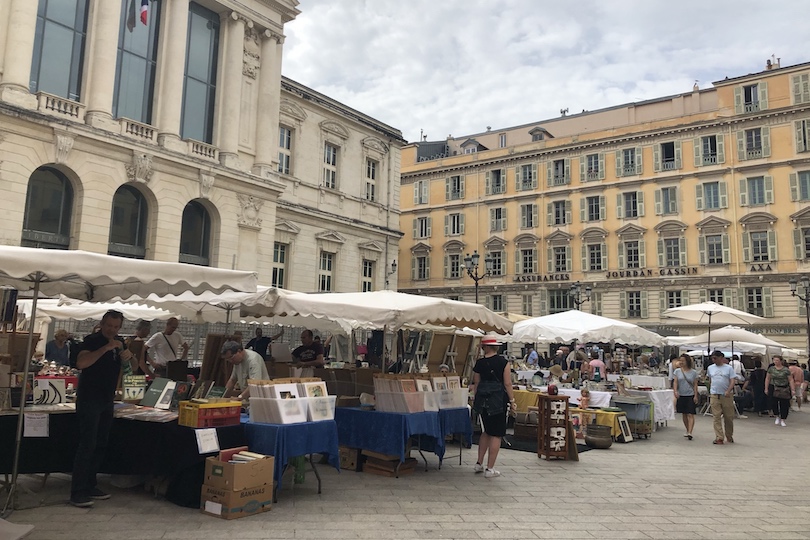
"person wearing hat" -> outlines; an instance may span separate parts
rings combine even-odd
[[[497,478],[501,473],[494,468],[501,444],[501,439],[506,433],[507,411],[516,412],[516,406],[511,383],[511,371],[508,360],[499,354],[499,339],[493,335],[482,338],[482,346],[484,350],[484,356],[478,360],[473,370],[473,390],[475,394],[473,408],[482,418],[483,430],[478,445],[478,459],[474,467],[475,474],[483,472],[486,478]],[[485,455],[487,459],[486,467],[483,466]]]
[[[450,369],[448,365],[443,363],[439,366],[439,370],[442,375],[446,375],[449,374],[450,370]]]

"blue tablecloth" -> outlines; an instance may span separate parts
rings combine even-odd
[[[275,457],[274,474],[280,490],[281,484],[281,478],[285,467],[291,458],[308,454],[319,453],[327,456],[328,463],[340,471],[340,462],[338,444],[338,431],[336,422],[332,419],[323,421],[294,424],[275,424],[244,422],[245,434],[250,450]]]
[[[353,408],[337,407],[335,417],[340,445],[374,451],[385,454],[400,456],[400,461],[405,462],[405,449],[408,439],[415,434],[435,438],[434,453],[441,459],[445,453],[444,440],[440,426],[439,415],[435,412],[407,413],[393,413]]]
[[[464,437],[464,441],[468,444],[472,444],[472,435],[473,431],[469,408],[464,407],[463,408],[441,409],[438,412],[441,433],[443,439],[448,435],[460,434]]]

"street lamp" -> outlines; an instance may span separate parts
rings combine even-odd
[[[578,281],[571,285],[569,290],[569,294],[573,302],[578,310],[580,309],[580,306],[591,299],[591,295],[592,289],[590,286],[586,286],[584,290],[585,294],[585,298],[582,300],[581,295],[582,291],[580,281]]]
[[[395,273],[397,269],[397,265],[396,260],[393,260],[391,264],[391,268],[389,272],[386,268],[385,287],[386,291],[387,290],[389,285],[389,280],[388,278]]]
[[[800,301],[804,302],[806,318],[806,328],[808,339],[808,354],[810,354],[810,277],[803,275],[798,282],[795,278],[791,278],[789,281],[790,288],[792,296],[797,297]],[[804,293],[803,295],[797,292],[798,285],[801,285]]]
[[[493,266],[494,260],[488,257],[484,258],[485,268],[484,273],[479,275],[478,271],[480,258],[480,254],[475,250],[471,256],[468,252],[463,261],[463,267],[466,271],[469,277],[473,279],[475,288],[475,303],[479,303],[479,295],[478,291],[479,287],[479,282],[485,277],[492,275]]]

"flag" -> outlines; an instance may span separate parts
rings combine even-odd
[[[142,24],[146,25],[148,21],[148,4],[149,0],[141,0],[140,15],[140,19]]]
[[[130,33],[134,31],[137,22],[136,11],[135,0],[130,0],[130,4],[129,6],[127,19],[126,23],[127,29]]]

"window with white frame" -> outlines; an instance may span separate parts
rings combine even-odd
[[[750,235],[751,257],[752,262],[765,262],[769,261],[769,254],[768,231],[755,231],[748,233]]]
[[[551,185],[557,186],[560,185],[564,185],[570,183],[570,172],[569,174],[570,166],[568,164],[566,159],[558,159],[553,161],[550,163],[551,179]]]
[[[635,269],[643,267],[641,254],[642,244],[642,240],[627,240],[622,243],[624,247],[626,261],[625,264],[627,269]]]
[[[761,316],[765,316],[765,311],[764,292],[762,287],[749,287],[745,289],[746,311],[754,315]]]
[[[499,147],[504,149],[507,145],[507,135],[504,133],[499,135]]]
[[[324,157],[323,180],[323,186],[330,189],[337,189],[337,178],[338,156],[339,148],[335,145],[327,141],[324,145]]]
[[[456,236],[464,234],[465,224],[464,214],[460,213],[452,213],[445,216],[445,236]]]
[[[711,182],[705,182],[695,185],[696,206],[698,210],[714,210],[728,207],[727,194],[727,187],[725,181],[715,181]]]
[[[797,173],[792,173],[789,175],[790,179],[790,183],[791,201],[805,201],[810,200],[810,171],[801,171]]]
[[[747,263],[754,262],[773,262],[777,261],[776,232],[766,226],[768,225],[757,225],[749,226],[749,229],[742,233],[742,241],[743,261]]]
[[[367,157],[366,162],[365,196],[365,199],[372,202],[376,200],[376,186],[379,167],[379,162]]]
[[[527,294],[523,294],[525,295],[521,295],[521,314],[525,316],[532,317],[533,315],[533,295]]]
[[[762,132],[761,128],[754,128],[752,129],[745,130],[745,143],[746,159],[753,159],[763,157],[762,150]]]
[[[429,200],[429,184],[428,180],[422,180],[414,183],[414,204],[428,204]]]
[[[672,267],[680,266],[680,238],[666,238],[663,239],[665,254],[665,266]]]
[[[432,227],[431,224],[432,218],[428,217],[418,217],[413,219],[413,237],[416,239],[420,239],[429,238],[431,235],[431,231]]]
[[[606,219],[606,209],[605,196],[589,196],[580,199],[581,221],[586,222],[600,221]]]
[[[573,302],[568,289],[556,289],[548,291],[549,311],[550,314],[558,313],[574,309]]]
[[[486,195],[501,194],[506,192],[506,176],[505,169],[496,169],[486,172]]]
[[[682,306],[683,304],[682,291],[678,290],[679,291],[666,291],[666,308],[670,309]]]
[[[714,302],[719,304],[724,305],[724,289],[720,288],[713,289],[707,289],[707,301]]]
[[[550,225],[565,225],[569,224],[570,214],[570,201],[554,201],[549,203],[550,209],[549,208],[550,220]]]
[[[445,278],[452,279],[458,279],[462,277],[462,258],[460,253],[449,253],[445,255]]]
[[[644,194],[640,191],[633,191],[617,195],[617,217],[628,219],[633,219],[644,216]]]
[[[521,274],[530,274],[537,273],[538,262],[537,259],[537,251],[533,248],[523,248],[519,250]]]
[[[273,259],[271,275],[271,286],[278,288],[285,288],[286,284],[286,266],[287,262],[289,245],[284,243],[274,242]]]
[[[759,176],[740,179],[740,206],[754,206],[772,204],[774,200],[773,178],[770,176]]]
[[[319,263],[319,279],[318,292],[332,292],[333,288],[334,268],[333,270],[335,255],[336,254],[322,250],[320,254]]]
[[[494,250],[487,253],[486,257],[490,258],[492,262],[491,276],[501,276],[505,274],[505,259],[503,255],[503,251],[499,250]]]
[[[446,200],[450,201],[453,200],[459,200],[464,198],[464,177],[460,175],[455,175],[447,178],[446,181]]]
[[[606,270],[603,266],[603,244],[600,243],[596,244],[587,244],[587,271],[599,271]]]
[[[525,204],[520,206],[521,216],[521,228],[533,228],[538,226],[538,206],[535,204]]]
[[[507,223],[506,208],[490,208],[490,231],[492,232],[505,231],[507,228]]]
[[[526,191],[538,188],[537,187],[537,164],[527,164],[525,165],[516,166],[516,191]]]
[[[712,234],[705,236],[706,258],[706,262],[711,265],[722,264],[725,262],[723,254],[723,234]]]
[[[616,150],[616,176],[618,177],[636,175],[641,174],[643,170],[642,163],[642,150],[640,147]]]
[[[642,291],[626,291],[626,303],[627,301],[626,314],[627,318],[642,318]]]
[[[743,104],[744,112],[755,112],[760,110],[759,84],[751,84],[743,87]]]
[[[810,151],[810,120],[806,119],[798,120],[794,122],[796,145],[796,152],[801,153]]]
[[[713,165],[724,162],[724,148],[722,135],[708,135],[699,138],[695,147],[696,153],[695,166],[702,166]]]
[[[361,288],[362,292],[374,291],[375,262],[371,260],[366,260],[364,259],[362,263],[362,277]]]
[[[580,162],[581,181],[585,182],[599,180],[605,178],[604,155],[605,154],[596,153],[583,156]]]
[[[661,171],[675,170],[681,168],[681,145],[680,141],[671,141],[661,143],[653,147],[654,153],[654,169],[656,172]]]
[[[569,263],[569,246],[553,246],[552,250],[553,260],[553,271],[556,273],[565,272],[569,271],[570,266]]]
[[[797,240],[796,245],[797,259],[802,260],[810,259],[810,227],[805,227],[800,229],[795,229],[794,236]]]
[[[281,125],[279,129],[278,172],[282,174],[291,174],[292,170],[292,153],[293,131],[291,128]]]

